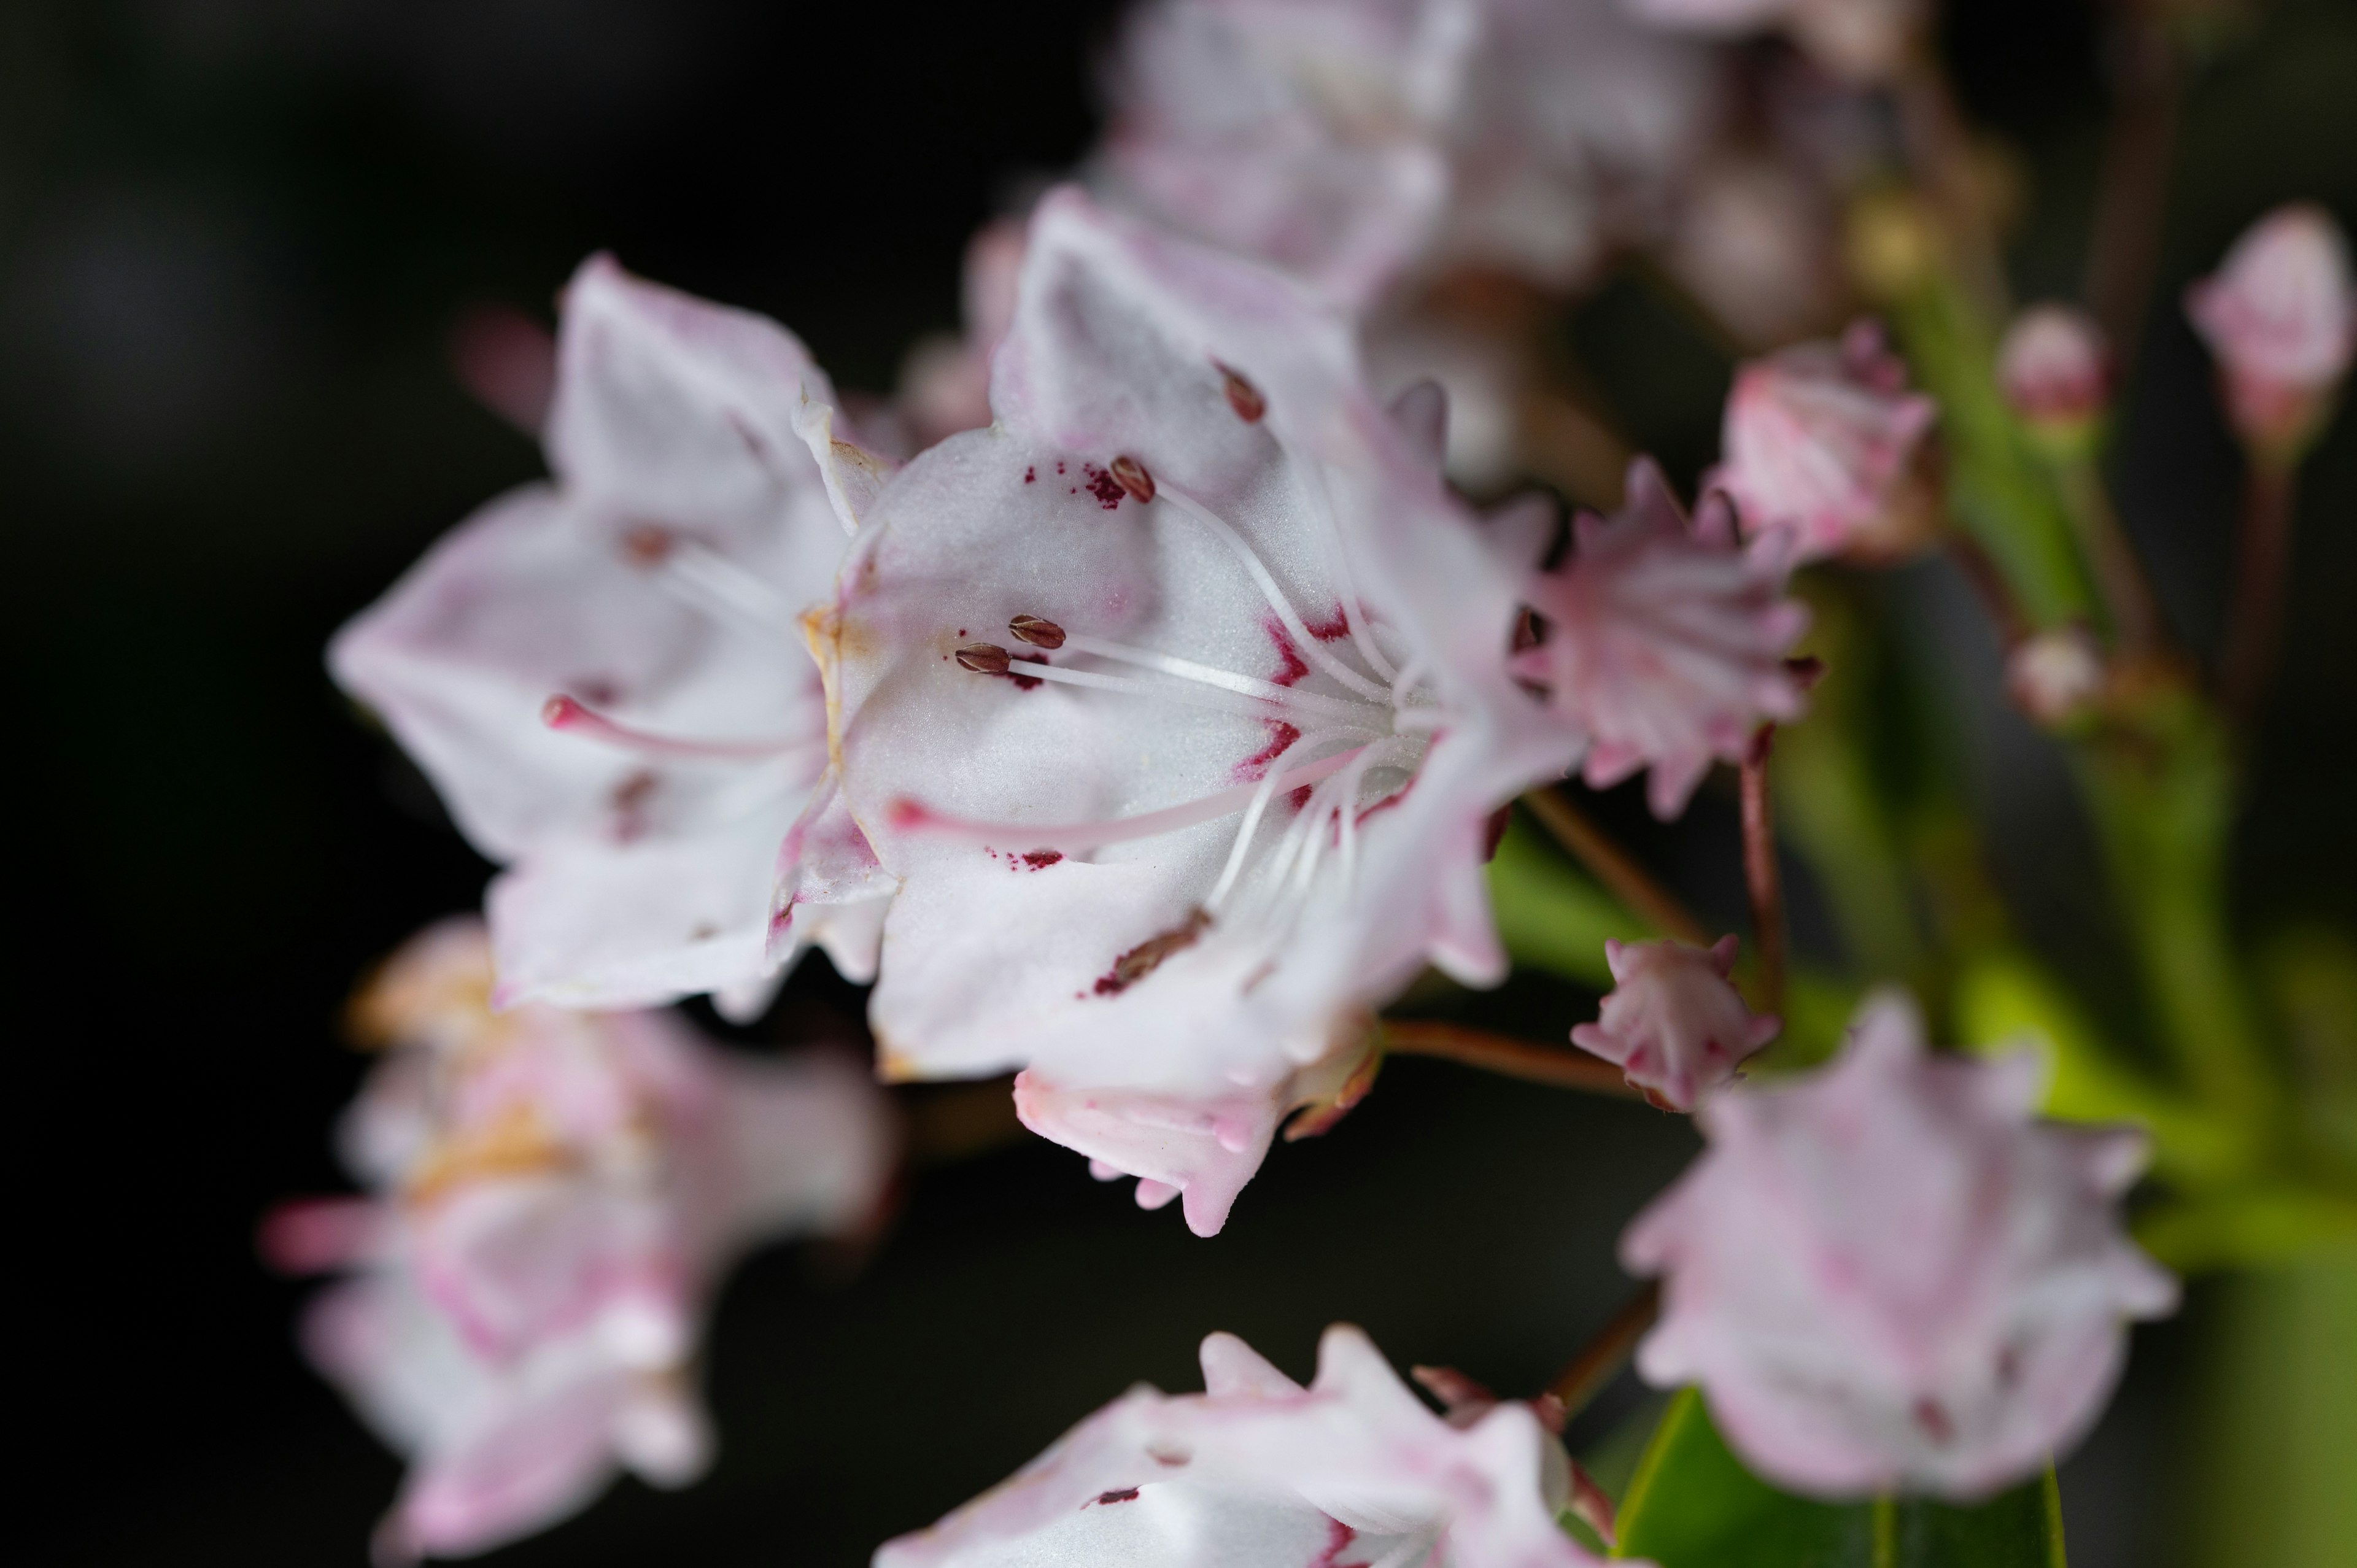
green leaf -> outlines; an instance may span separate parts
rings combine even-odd
[[[1620,1510],[1617,1557],[1650,1560],[1663,1568],[2064,1568],[2059,1495],[2051,1470],[1981,1505],[1963,1507],[1911,1498],[1833,1504],[1793,1497],[1758,1478],[1730,1452],[1713,1426],[1699,1393],[1689,1388],[1672,1400]]]
[[[1515,962],[1531,965],[1597,989],[1609,989],[1613,983],[1604,956],[1605,940],[1641,941],[1654,934],[1606,892],[1551,848],[1544,838],[1518,818],[1511,823],[1489,868],[1490,893],[1501,939]]]

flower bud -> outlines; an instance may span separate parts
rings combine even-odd
[[[2276,209],[2238,240],[2218,272],[2188,290],[2187,312],[2218,360],[2229,420],[2246,445],[2277,461],[2290,461],[2315,434],[2357,348],[2357,283],[2352,283],[2348,246],[2336,222],[2319,206],[2298,204]]]
[[[2099,326],[2082,310],[2062,305],[2041,305],[2020,313],[2008,328],[1998,350],[1997,373],[2001,390],[2012,410],[2040,445],[2061,455],[2083,449],[2107,409],[2111,389],[2111,360]]]
[[[2102,693],[2107,674],[2100,648],[2083,628],[2070,627],[2038,633],[2018,644],[2007,658],[2005,671],[2007,689],[2014,703],[2040,725],[2051,728],[2066,725],[2086,714]]]

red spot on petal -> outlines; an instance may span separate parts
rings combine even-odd
[[[1104,510],[1115,510],[1129,492],[1119,478],[1106,470],[1092,465],[1085,465],[1083,471],[1087,488]]]
[[[1342,607],[1338,604],[1329,618],[1322,621],[1304,619],[1304,628],[1319,641],[1332,641],[1349,636],[1349,623]]]
[[[1052,850],[1037,850],[1023,854],[1019,858],[1022,863],[1034,870],[1039,870],[1059,863],[1064,858],[1062,853]]]
[[[1303,658],[1285,627],[1273,615],[1263,618],[1263,628],[1275,646],[1280,660],[1280,669],[1269,678],[1274,684],[1291,685],[1308,674],[1310,667]]]
[[[1032,467],[1027,467],[1023,481],[1028,484],[1036,482],[1036,468]]]
[[[1105,1491],[1100,1494],[1095,1500],[1099,1505],[1107,1505],[1137,1499],[1141,1490],[1135,1487],[1125,1489]]]

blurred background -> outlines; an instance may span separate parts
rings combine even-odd
[[[553,293],[586,252],[789,323],[845,387],[888,391],[911,339],[956,324],[959,252],[978,222],[1083,151],[1097,122],[1092,68],[1117,8],[1103,0],[844,7],[746,0],[8,0],[0,6],[0,621],[15,698],[12,1042],[18,1333],[33,1551],[43,1563],[357,1563],[398,1468],[296,1358],[291,1327],[301,1293],[254,1261],[253,1221],[278,1197],[342,1188],[328,1132],[365,1064],[340,1043],[337,1010],[361,970],[426,920],[475,904],[487,874],[397,754],[358,722],[322,671],[325,638],[474,504],[541,471],[535,447],[468,399],[448,368],[452,331],[485,306],[553,320]],[[1693,1153],[1678,1119],[1408,1060],[1323,1142],[1281,1147],[1212,1243],[1088,1180],[1077,1157],[1033,1141],[918,1177],[895,1232],[867,1259],[782,1251],[758,1258],[728,1288],[706,1366],[723,1447],[715,1475],[680,1497],[622,1483],[586,1515],[500,1556],[516,1563],[862,1563],[875,1544],[980,1490],[1135,1378],[1193,1388],[1192,1347],[1208,1329],[1235,1329],[1299,1376],[1326,1322],[1361,1322],[1397,1362],[1449,1362],[1510,1393],[1539,1387],[1632,1289],[1610,1260],[1619,1228]],[[2176,297],[2267,206],[2305,196],[2357,220],[2357,5],[2282,0],[2193,87],[2149,338],[2116,455],[2123,508],[2179,635],[2207,650],[2221,613],[2238,467]],[[2345,418],[2308,466],[2284,684],[2268,717],[2237,871],[2243,903],[2357,929],[2357,840],[2345,779],[2357,747],[2357,439]],[[2078,275],[2105,99],[2093,0],[1971,0],[1946,29],[1967,109],[2011,147],[2024,203],[2013,256],[2023,297],[2069,292]],[[2122,961],[2093,911],[2094,861],[2051,750],[1995,702],[1995,653],[1942,567],[1902,584],[1969,730],[1975,795],[2037,944],[2099,994]],[[2201,1288],[2179,1320],[2140,1333],[2129,1388],[2063,1481],[2073,1563],[2091,1568],[2178,1560],[2201,1492],[2190,1432],[2221,1292]],[[1713,455],[1728,362],[1632,283],[1604,289],[1573,321],[1572,338],[1618,416],[1687,484]],[[1715,795],[1672,832],[1616,795],[1609,814],[1707,910],[1736,919],[1732,806]],[[813,960],[761,1032],[784,1039],[856,1029],[859,998]],[[1522,980],[1481,1016],[1536,1032],[1592,1002]],[[1573,1433],[1595,1442],[1642,1396],[1626,1380]]]

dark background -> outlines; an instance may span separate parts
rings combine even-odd
[[[320,669],[326,636],[474,503],[539,471],[533,446],[468,401],[446,368],[448,329],[483,302],[547,313],[554,288],[591,249],[667,283],[783,318],[845,386],[886,391],[912,336],[954,324],[959,250],[1005,191],[1071,162],[1092,133],[1090,63],[1112,9],[1092,0],[855,6],[685,0],[0,0],[0,621],[12,696],[10,1032],[16,1335],[10,1424],[36,1453],[20,1483],[37,1561],[355,1563],[398,1469],[294,1357],[289,1328],[301,1294],[253,1261],[252,1223],[276,1197],[339,1187],[326,1133],[364,1065],[337,1044],[334,1013],[360,969],[425,920],[474,903],[487,870],[446,827],[421,780],[354,721]],[[516,1563],[860,1563],[876,1542],[970,1496],[1134,1378],[1191,1388],[1193,1343],[1226,1326],[1306,1376],[1318,1328],[1339,1317],[1365,1324],[1395,1361],[1450,1361],[1511,1392],[1538,1387],[1631,1288],[1609,1261],[1620,1225],[1692,1152],[1681,1122],[1409,1061],[1324,1143],[1279,1149],[1221,1239],[1200,1243],[1036,1143],[922,1176],[890,1244],[852,1278],[790,1251],[759,1258],[729,1288],[709,1359],[723,1456],[714,1477],[679,1498],[624,1483],[587,1515],[508,1553]],[[2220,62],[2194,93],[2151,338],[2123,448],[2123,501],[2178,627],[2198,649],[2215,637],[2236,467],[2174,294],[2267,204],[2303,194],[2357,213],[2357,17],[2311,0]],[[2357,858],[2348,809],[2357,448],[2344,427],[2310,466],[2286,687],[2269,723],[2237,888],[2247,905],[2351,919]],[[2086,5],[1973,0],[1950,32],[1969,105],[2010,139],[2027,182],[2017,278],[2031,295],[2071,289],[2100,128],[2098,28]],[[2200,1294],[2184,1321],[2141,1336],[2136,1377],[2102,1436],[2065,1476],[2075,1563],[2100,1568],[2162,1552],[2183,1363],[2202,1321]],[[1982,789],[2031,929],[2078,952],[2087,852],[2048,753],[1980,703]],[[1727,367],[1609,294],[1581,327],[1628,421],[1688,476],[1707,456]],[[1646,843],[1673,865],[1706,865],[1729,841],[1726,802],[1706,799],[1690,829]],[[819,965],[796,982],[784,1016],[857,1005]],[[1558,1021],[1578,1002],[1532,982],[1498,1006]],[[1958,666],[1985,679],[1987,653],[1965,628]],[[1625,1386],[1582,1428],[1591,1437],[1635,1396]]]

